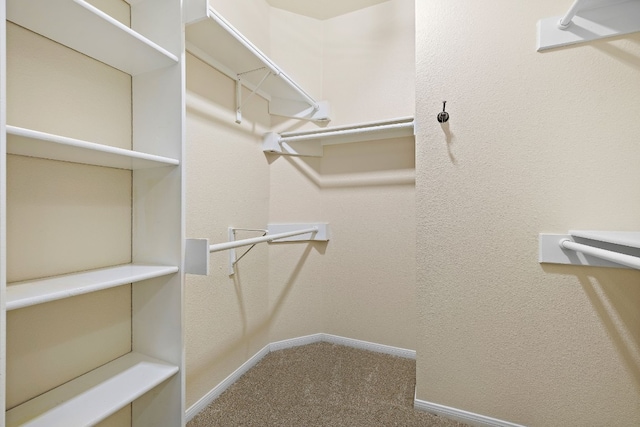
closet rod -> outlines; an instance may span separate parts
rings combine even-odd
[[[561,29],[565,30],[571,25],[572,21],[572,20],[575,16],[578,10],[578,6],[580,2],[580,0],[575,0],[575,1],[569,10],[565,15],[558,23],[558,27]]]
[[[602,259],[636,269],[640,269],[640,257],[633,256],[594,247],[587,245],[574,242],[568,239],[564,239],[560,241],[560,246],[563,248],[579,252]]]
[[[251,238],[228,242],[210,245],[209,250],[210,253],[251,245],[264,242],[271,242],[271,241],[303,234],[314,233],[318,232],[318,227],[308,228],[294,231],[262,236],[261,237]]]
[[[234,38],[262,62],[267,66],[274,75],[279,77],[286,81],[288,85],[304,98],[307,103],[316,111],[320,108],[319,104],[309,95],[293,81],[275,64],[263,53],[237,30],[224,18],[215,11],[212,7],[208,7],[208,16],[215,21],[223,28]],[[210,42],[214,43],[217,41],[213,40]]]
[[[414,125],[413,121],[410,122],[365,126],[354,128],[338,130],[320,131],[312,133],[288,136],[282,134],[279,140],[280,143],[327,138],[331,137],[362,134],[389,130],[408,129],[413,129]]]

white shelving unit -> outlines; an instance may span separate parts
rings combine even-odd
[[[315,100],[276,64],[210,6],[207,0],[186,0],[186,43],[187,51],[236,81],[236,101],[237,115],[236,122],[240,122],[243,102],[241,98],[241,86],[244,86],[268,100],[270,114],[300,119],[324,122],[329,121],[329,106],[327,102]]]
[[[292,156],[322,157],[324,145],[331,145],[414,136],[415,132],[413,117],[402,118],[336,127],[331,127],[304,131],[280,133],[271,132],[264,135],[263,140],[263,152]]]
[[[539,234],[539,262],[544,263],[567,264],[575,265],[640,269],[640,232],[605,231],[583,230],[571,230],[566,234]]]
[[[2,199],[0,205],[0,399],[4,415],[0,425],[57,426],[93,425],[131,403],[132,426],[163,426],[172,427],[184,425],[183,285],[184,233],[184,189],[182,161],[184,153],[184,46],[181,0],[129,0],[132,29],[83,0],[0,0],[1,27],[0,52],[0,180]],[[6,154],[130,170],[133,179],[131,263],[7,284],[6,173]],[[130,75],[132,84],[132,151],[11,125],[6,123],[6,76],[6,20]],[[6,390],[6,312],[132,283],[132,351],[107,364],[89,371],[7,411],[5,402],[11,390]]]

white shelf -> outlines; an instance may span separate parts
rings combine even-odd
[[[537,51],[541,51],[609,37],[624,35],[640,31],[640,0],[582,0],[574,5],[567,15],[555,16],[538,21]],[[560,28],[559,21],[566,19],[569,23],[566,28]]]
[[[618,245],[626,246],[634,248],[640,248],[640,232],[603,231],[581,230],[569,230],[569,234],[574,237],[576,237],[593,240]]]
[[[178,166],[179,160],[175,159],[108,146],[27,129],[13,126],[7,125],[7,153],[12,154],[93,165],[132,170],[169,166]]]
[[[294,156],[305,156],[318,157],[323,155],[323,146],[359,142],[414,136],[414,117],[401,118],[336,127],[331,127],[307,131],[289,132],[279,134],[273,132],[265,134],[263,138],[263,152]]]
[[[49,427],[88,426],[98,423],[174,375],[179,371],[178,367],[138,353],[130,353],[8,411],[6,415],[7,427],[19,426],[30,427]]]
[[[178,57],[86,2],[82,0],[9,0],[7,4],[7,19],[15,23],[131,75],[135,75],[170,66],[178,62]]]
[[[41,279],[9,283],[6,292],[6,309],[11,310],[48,302],[136,282],[175,273],[179,270],[177,266],[161,266],[126,264],[117,266],[58,276]]]
[[[56,160],[133,170],[169,166],[179,166],[179,161],[174,159],[90,142],[7,125],[7,153],[12,154]]]
[[[206,0],[190,0],[189,5],[198,4],[191,9],[199,9],[201,16],[192,16],[186,27],[187,50],[194,55],[233,79],[240,77],[243,83],[251,90],[259,89],[258,93],[270,101],[269,110],[271,114],[320,121],[328,121],[328,104],[315,100],[269,58],[212,8],[208,6]],[[268,70],[272,75],[262,82]]]

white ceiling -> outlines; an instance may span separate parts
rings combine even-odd
[[[340,15],[387,1],[388,0],[266,0],[270,5],[274,7],[290,11],[294,13],[303,15],[322,20],[331,18]]]

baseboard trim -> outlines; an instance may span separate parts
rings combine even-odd
[[[185,415],[187,423],[188,422],[193,419],[197,414],[203,410],[212,402],[217,398],[229,387],[270,352],[269,345],[267,345],[259,351],[216,386],[190,407],[187,410]]]
[[[264,357],[271,352],[319,342],[325,342],[392,355],[404,358],[412,359],[416,359],[416,351],[380,344],[323,333],[314,334],[270,343],[249,359],[209,392],[190,407],[186,411],[185,417],[187,422],[191,421],[197,414],[203,410],[250,369],[254,366]]]
[[[325,342],[338,345],[342,345],[355,348],[411,359],[416,359],[416,352],[412,350],[375,343],[323,333],[320,333],[311,335],[275,342],[269,345],[271,351],[275,351],[319,342]]]
[[[418,410],[424,411],[477,427],[526,427],[521,425],[466,411],[442,405],[417,399],[414,396],[414,408]]]

